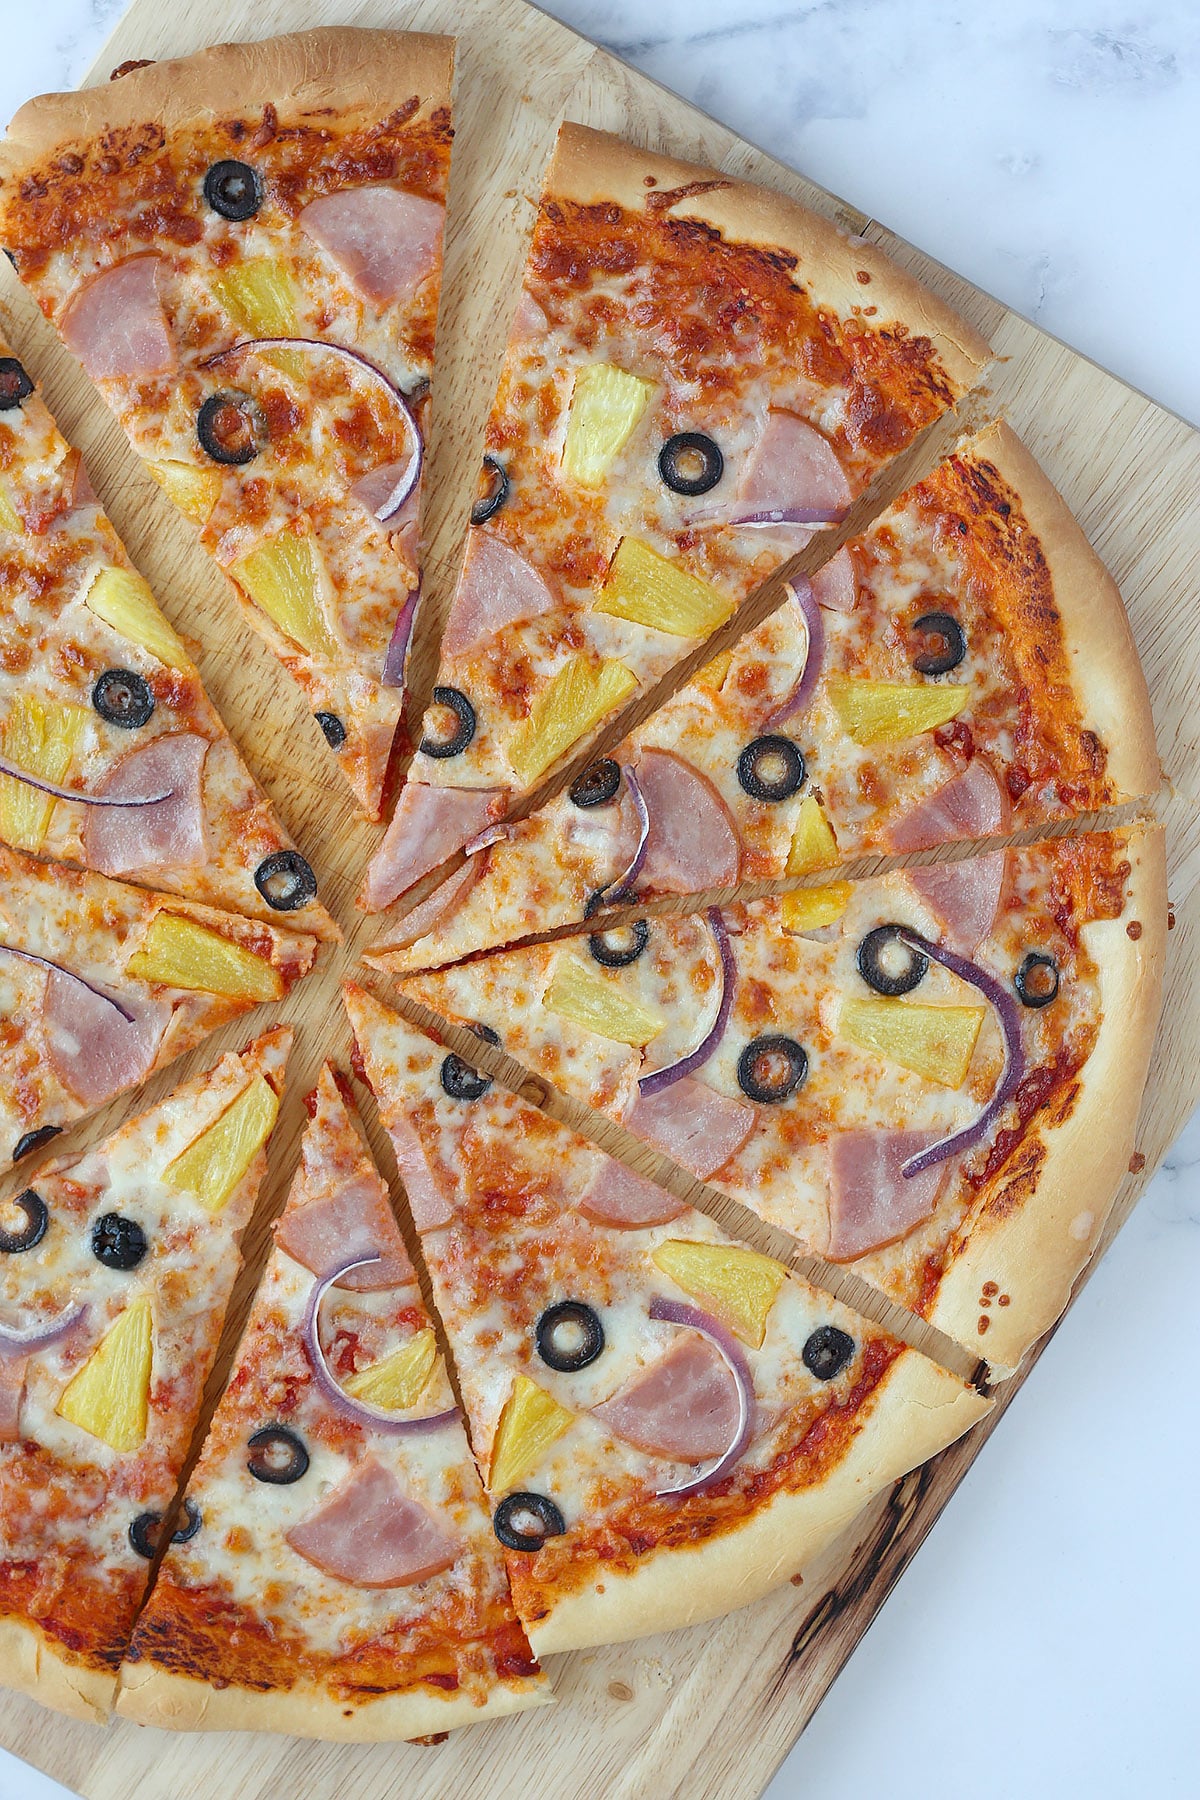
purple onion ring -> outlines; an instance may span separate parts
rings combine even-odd
[[[632,767],[622,765],[622,771],[632,797],[639,822],[639,839],[633,857],[623,872],[598,890],[595,905],[614,904],[632,898],[632,886],[640,873],[646,859],[650,829],[649,808]]]
[[[325,1294],[352,1270],[379,1262],[382,1258],[378,1252],[370,1256],[355,1258],[315,1282],[310,1294],[301,1328],[302,1341],[318,1386],[334,1406],[355,1422],[394,1435],[425,1433],[443,1428],[458,1417],[457,1406],[418,1419],[398,1419],[394,1415],[353,1398],[340,1385],[329,1368],[319,1337],[319,1311]]]
[[[135,1015],[109,993],[69,968],[50,959],[0,942],[0,954],[6,954],[47,970],[53,970],[78,983],[95,996],[110,1005],[126,1023],[135,1023]]]
[[[819,679],[825,650],[825,635],[823,619],[810,580],[800,576],[794,584],[787,584],[790,598],[794,600],[803,618],[807,635],[805,663],[801,675],[786,698],[764,721],[763,730],[769,732],[809,705]]]
[[[706,1491],[721,1480],[742,1456],[752,1436],[756,1406],[752,1375],[743,1350],[729,1331],[713,1317],[690,1305],[655,1295],[649,1309],[649,1318],[695,1330],[712,1342],[723,1357],[736,1383],[739,1397],[739,1422],[733,1440],[721,1457],[704,1473],[676,1486],[657,1490],[656,1498],[683,1498]]]
[[[398,611],[385,657],[381,677],[381,686],[404,689],[407,658],[421,594],[421,579],[408,595]]]
[[[713,1024],[695,1049],[675,1062],[655,1070],[638,1081],[639,1095],[650,1096],[659,1093],[703,1066],[717,1050],[726,1032],[731,1014],[736,990],[737,967],[720,908],[712,907],[705,913],[719,952],[722,985],[718,1009]]]
[[[0,773],[61,800],[102,807],[140,807],[159,803],[171,797],[174,789],[150,796],[122,797],[95,796],[53,784],[24,770],[19,766],[0,756]]]
[[[22,1355],[50,1347],[65,1337],[86,1314],[88,1309],[85,1304],[77,1303],[66,1307],[52,1320],[47,1323],[20,1328],[7,1325],[0,1321],[0,1357],[15,1353]]]
[[[513,826],[500,822],[486,827],[463,846],[464,854],[469,857],[476,854],[498,842],[507,839],[512,835]]]
[[[731,516],[723,509],[709,509],[690,516],[685,522],[687,527],[728,528],[754,527],[761,528],[782,525],[800,525],[817,528],[835,526],[843,522],[848,513],[849,508],[811,507],[797,506],[757,510]]]

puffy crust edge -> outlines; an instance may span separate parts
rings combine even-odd
[[[103,1724],[108,1721],[118,1679],[113,1671],[86,1666],[65,1656],[35,1624],[9,1616],[0,1620],[0,1679],[5,1687],[28,1695],[44,1706],[90,1723]]]
[[[526,1624],[530,1642],[538,1656],[639,1637],[713,1618],[755,1601],[791,1577],[820,1553],[876,1494],[956,1440],[989,1410],[991,1402],[914,1351],[906,1350],[890,1370],[871,1417],[855,1435],[845,1456],[825,1481],[797,1492],[780,1492],[740,1528],[701,1544],[658,1551],[625,1578],[606,1570],[596,1584],[566,1595],[541,1624]]]
[[[1165,835],[1160,826],[1128,833],[1131,872],[1128,903],[1119,918],[1088,923],[1080,934],[1098,969],[1102,1018],[1097,1043],[1080,1076],[1081,1093],[1071,1117],[1049,1137],[1035,1192],[1005,1220],[983,1215],[972,1222],[967,1243],[941,1283],[930,1322],[987,1357],[995,1375],[1009,1374],[1064,1310],[1076,1278],[1091,1257],[1128,1165],[1161,1006],[1167,906]],[[1008,1308],[989,1308],[987,1335],[978,1335],[981,1286],[991,1280],[1012,1297]],[[1126,924],[1136,918],[1143,928],[1136,942],[1127,935]]]
[[[877,246],[850,235],[803,205],[769,189],[699,166],[644,150],[611,135],[568,121],[561,127],[545,184],[546,196],[588,204],[611,199],[631,210],[643,210],[648,193],[714,182],[705,190],[682,196],[670,209],[671,215],[706,222],[732,241],[785,250],[798,257],[804,282],[817,301],[844,314],[868,301],[878,308],[877,323],[893,317],[916,335],[931,338],[956,399],[974,385],[993,356],[989,345],[958,313],[898,266]],[[870,275],[869,285],[858,281],[859,270]]]

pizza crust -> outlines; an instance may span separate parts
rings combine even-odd
[[[26,1694],[44,1706],[90,1723],[105,1724],[109,1719],[118,1679],[113,1671],[89,1666],[66,1656],[38,1626],[16,1617],[0,1618],[0,1665],[4,1687]]]

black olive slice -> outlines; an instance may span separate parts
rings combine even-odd
[[[804,757],[795,743],[786,737],[772,734],[757,738],[740,753],[737,766],[737,777],[742,788],[751,798],[766,802],[779,802],[793,795],[804,783],[806,770]]]
[[[147,1254],[148,1242],[144,1230],[137,1222],[116,1212],[108,1212],[96,1220],[91,1231],[91,1249],[95,1258],[105,1266],[115,1270],[128,1271],[138,1266]]]
[[[799,1043],[783,1034],[768,1034],[752,1040],[740,1054],[737,1067],[738,1083],[750,1099],[766,1104],[778,1104],[788,1099],[803,1083],[807,1076],[809,1063],[807,1053]]]
[[[964,660],[966,653],[966,640],[961,625],[952,615],[945,612],[933,612],[923,615],[914,622],[912,631],[926,646],[913,657],[913,666],[917,672],[932,676],[944,674],[954,669]]]
[[[539,1356],[552,1369],[562,1372],[575,1372],[588,1366],[600,1356],[605,1346],[605,1334],[599,1317],[592,1307],[582,1302],[566,1300],[549,1307],[538,1320],[535,1331],[535,1343]]]
[[[616,926],[606,931],[591,934],[587,940],[591,956],[603,967],[618,969],[628,966],[637,961],[646,948],[650,935],[650,928],[647,920],[639,919],[627,925]]]
[[[721,480],[724,469],[724,460],[721,450],[711,438],[696,432],[680,432],[669,438],[659,451],[658,466],[662,481],[674,492],[687,496],[701,495],[711,490]]]
[[[546,1496],[530,1492],[517,1492],[507,1496],[496,1508],[493,1521],[494,1533],[504,1547],[520,1552],[537,1553],[548,1538],[563,1534],[567,1528],[560,1509]]]
[[[148,1560],[152,1560],[158,1549],[158,1534],[162,1524],[162,1515],[153,1511],[147,1511],[137,1516],[132,1522],[128,1531],[129,1540],[135,1552]],[[177,1544],[189,1542],[198,1533],[202,1521],[200,1511],[190,1499],[184,1501],[184,1521],[172,1534],[170,1543]]]
[[[257,405],[250,396],[235,390],[222,390],[207,397],[200,408],[196,424],[197,436],[202,449],[213,460],[224,465],[244,465],[255,458],[267,440],[265,422]]]
[[[329,711],[317,711],[314,716],[323,733],[328,744],[335,750],[343,745],[347,736],[346,727],[338,716]]]
[[[254,881],[256,888],[266,903],[274,910],[289,912],[305,905],[315,897],[317,890],[316,878],[307,860],[295,850],[285,849],[274,853],[263,860],[255,870]]]
[[[279,1424],[272,1424],[258,1430],[248,1440],[247,1470],[255,1480],[272,1485],[288,1485],[302,1478],[309,1466],[309,1455],[302,1441],[294,1432]]]
[[[511,488],[510,478],[502,463],[492,455],[486,454],[483,459],[484,475],[488,484],[486,492],[473,503],[470,515],[470,524],[476,526],[485,524],[499,512],[507,501]]]
[[[583,810],[608,804],[614,799],[621,785],[621,767],[614,759],[605,758],[597,761],[587,767],[569,787],[569,797],[573,804]]]
[[[138,729],[148,722],[155,709],[154,696],[146,680],[137,672],[121,669],[111,669],[103,672],[94,685],[91,696],[93,708],[106,722],[125,729]]]
[[[477,725],[476,713],[471,703],[461,691],[449,686],[434,687],[430,713],[426,714],[426,725],[430,724],[430,714],[442,709],[442,719],[433,718],[433,730],[426,729],[420,744],[421,753],[438,760],[454,757],[461,753],[473,739]]]
[[[855,1343],[851,1336],[836,1326],[824,1325],[813,1331],[805,1342],[802,1353],[802,1360],[812,1375],[822,1381],[832,1380],[844,1369],[855,1351]]]
[[[1060,983],[1059,971],[1055,959],[1047,953],[1032,950],[1024,958],[1014,977],[1016,992],[1023,1005],[1030,1008],[1039,1009],[1051,1003],[1058,995]]]
[[[183,1505],[184,1519],[172,1534],[170,1542],[176,1544],[189,1542],[199,1531],[202,1521],[201,1512],[190,1498],[185,1500]]]
[[[63,1128],[53,1125],[47,1125],[23,1134],[17,1141],[12,1153],[12,1162],[15,1163],[50,1141],[62,1132]]]
[[[48,1209],[42,1197],[33,1189],[29,1188],[16,1195],[6,1204],[22,1215],[25,1221],[24,1225],[12,1231],[0,1225],[0,1253],[14,1254],[33,1248],[44,1237],[48,1223]]]
[[[443,1089],[450,1098],[467,1101],[474,1101],[482,1097],[492,1085],[492,1078],[476,1069],[456,1054],[450,1053],[443,1061],[440,1071],[440,1080]],[[488,1028],[474,1027],[480,1036],[486,1035],[486,1040],[498,1044],[499,1040]]]
[[[17,407],[34,391],[34,384],[21,363],[13,356],[0,357],[0,411],[7,411]]]
[[[256,170],[244,162],[230,159],[220,161],[210,167],[206,173],[203,185],[204,197],[209,206],[221,216],[236,223],[253,217],[261,207],[264,197],[263,183]]]
[[[928,958],[904,940],[901,927],[886,923],[871,930],[860,943],[856,956],[856,963],[863,980],[876,992],[887,997],[896,997],[909,993],[920,984],[928,970]]]

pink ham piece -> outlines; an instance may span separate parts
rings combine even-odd
[[[397,929],[388,935],[387,948],[407,948],[432,932],[462,904],[477,882],[486,860],[484,854],[470,856],[462,868],[449,877],[425,899],[404,916]]]
[[[550,582],[502,539],[477,527],[470,531],[463,567],[446,626],[442,647],[445,655],[456,656],[468,653],[480,642],[507,627],[528,621],[558,609],[562,600]]]
[[[450,1179],[431,1164],[417,1129],[405,1117],[397,1116],[384,1120],[393,1146],[414,1226],[421,1234],[448,1225],[455,1216]]]
[[[636,1229],[667,1223],[684,1213],[687,1207],[661,1187],[613,1159],[605,1158],[583,1192],[575,1201],[578,1210],[594,1222],[622,1229]]]
[[[171,1015],[171,1007],[123,987],[120,994],[121,1005],[135,1017],[128,1022],[103,998],[56,969],[48,973],[42,1008],[43,1035],[50,1064],[59,1080],[78,1100],[93,1106],[143,1080],[152,1068]]]
[[[357,479],[348,490],[350,496],[378,520],[411,467],[413,452],[407,456],[378,466]],[[387,515],[388,532],[398,532],[416,524],[418,507],[417,494],[415,488],[393,515]]]
[[[744,466],[738,492],[739,505],[748,512],[805,507],[830,514],[843,512],[851,501],[851,488],[831,442],[818,430],[791,412],[772,408],[768,414],[766,427]]]
[[[615,1435],[650,1453],[694,1464],[724,1453],[735,1439],[741,1420],[740,1392],[733,1373],[715,1345],[695,1331],[681,1331],[677,1342],[655,1365],[637,1375],[608,1400],[593,1408],[592,1413]]]
[[[999,906],[1005,878],[1006,854],[1000,850],[960,862],[916,868],[907,871],[907,878],[937,917],[942,927],[942,942],[959,954],[970,957],[992,929]]]
[[[109,876],[156,870],[202,867],[208,856],[204,819],[202,774],[209,741],[194,733],[165,734],[123,757],[95,790],[101,796],[128,797],[166,793],[167,797],[155,804],[137,808],[88,808],[83,831],[83,844],[88,867]]]
[[[639,756],[635,771],[649,812],[650,826],[645,858],[638,878],[640,887],[660,892],[688,893],[735,886],[740,875],[740,841],[726,804],[708,778],[672,752],[648,749]]]
[[[369,866],[361,900],[367,912],[379,912],[504,813],[505,790],[444,788],[410,780],[406,785],[385,836]]]
[[[989,764],[981,758],[974,758],[963,772],[914,806],[891,827],[889,834],[891,848],[898,852],[927,848],[947,841],[972,839],[995,834],[1006,828],[1009,816],[1008,800]]]
[[[76,354],[91,379],[138,379],[174,371],[177,360],[158,291],[160,257],[152,254],[132,257],[90,277],[69,301],[60,321],[60,332],[69,350]]]
[[[819,604],[827,609],[844,614],[853,612],[857,598],[857,576],[852,556],[848,548],[843,547],[819,570],[811,577],[812,590]]]
[[[275,1241],[283,1251],[320,1279],[355,1258],[378,1256],[379,1260],[364,1267],[348,1271],[336,1285],[344,1289],[369,1292],[407,1285],[417,1280],[381,1185],[366,1178],[343,1184],[330,1193],[284,1214],[275,1224]]]
[[[434,271],[440,250],[444,218],[442,205],[383,182],[348,189],[311,201],[298,215],[302,230],[330,255],[360,295],[379,309],[412,295]]]
[[[542,306],[527,290],[523,290],[512,321],[511,334],[512,339],[542,338],[549,332],[549,320]]]
[[[640,1095],[623,1122],[628,1130],[704,1180],[723,1166],[747,1140],[757,1121],[754,1107],[748,1102],[720,1094],[693,1077],[686,1076],[652,1096]]]
[[[944,1162],[908,1179],[900,1173],[903,1164],[938,1139],[938,1133],[914,1131],[858,1131],[844,1132],[833,1139],[830,1152],[829,1242],[825,1253],[832,1262],[847,1262],[904,1237],[933,1212],[950,1164]]]
[[[71,511],[81,510],[101,504],[82,456],[75,452],[75,464],[71,478],[69,504]]]
[[[0,1348],[0,1445],[20,1442],[20,1415],[29,1360],[28,1356],[17,1356],[6,1354]]]
[[[285,1534],[287,1542],[301,1557],[330,1576],[357,1587],[380,1589],[414,1585],[453,1566],[458,1553],[458,1541],[421,1505],[404,1494],[395,1476],[369,1456],[342,1482],[325,1503]]]

